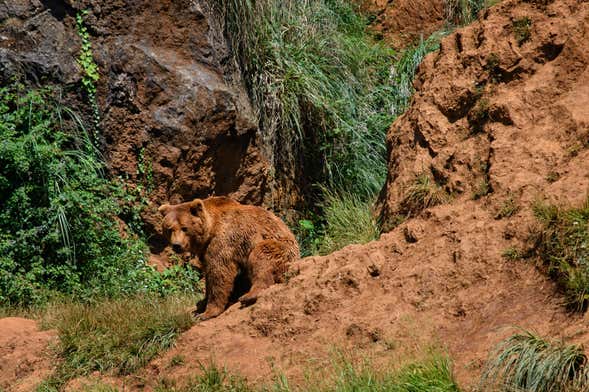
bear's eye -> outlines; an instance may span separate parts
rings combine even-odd
[[[183,227],[180,229],[184,232],[187,232],[188,230],[188,228],[187,227]]]

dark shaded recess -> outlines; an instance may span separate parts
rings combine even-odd
[[[420,147],[421,147],[428,150],[429,155],[433,158],[434,158],[438,155],[437,154],[432,148],[430,144],[427,140],[424,135],[421,131],[416,125],[414,128],[414,139]]]
[[[213,166],[213,171],[215,174],[215,194],[220,195],[226,195],[238,190],[243,181],[242,177],[238,175],[238,171],[242,167],[248,148],[253,141],[255,136],[255,129],[242,135],[235,135],[231,136],[223,135],[215,139],[214,143],[209,150],[214,153]]]
[[[68,4],[63,1],[55,0],[41,0],[41,2],[45,8],[49,9],[50,13],[57,19],[61,21],[67,16],[74,16],[76,12],[75,9]]]
[[[438,109],[445,115],[450,123],[454,123],[460,119],[465,117],[472,108],[477,101],[478,97],[477,94],[471,91],[467,91],[465,94],[461,95],[456,105],[438,105]]]
[[[552,61],[558,57],[561,53],[564,47],[564,44],[557,44],[550,42],[545,44],[540,47],[541,55],[533,59],[538,63],[543,63],[547,62]]]
[[[148,237],[148,245],[151,252],[155,254],[160,254],[165,249],[168,244],[167,239],[162,235],[158,233],[156,228],[150,227],[148,231],[156,233]]]
[[[241,296],[249,292],[251,288],[251,282],[244,270],[239,273],[235,278],[234,283],[233,289],[230,296],[228,304],[226,307],[227,308],[236,303]]]

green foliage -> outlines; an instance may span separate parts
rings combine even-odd
[[[184,385],[179,386],[172,382],[163,380],[155,390],[157,392],[222,392],[226,391],[237,392],[271,391],[278,392],[300,391],[315,392],[331,391],[338,392],[386,392],[459,392],[458,387],[454,381],[449,360],[445,357],[435,354],[421,361],[412,363],[398,370],[385,373],[379,372],[367,364],[359,366],[343,359],[336,361],[330,375],[324,375],[319,382],[312,380],[297,386],[290,386],[287,379],[283,376],[277,376],[273,386],[250,386],[244,378],[230,374],[224,369],[220,369],[216,365],[202,366],[202,374]]]
[[[532,23],[529,17],[525,17],[514,20],[512,24],[513,32],[516,38],[517,42],[519,46],[528,41],[531,35],[531,27]]]
[[[321,238],[322,228],[311,219],[302,219],[298,221],[298,226],[293,228],[293,232],[296,236],[298,241],[301,253],[301,257],[306,257],[317,253],[319,247],[321,242]],[[312,217],[318,220],[316,216]]]
[[[84,23],[84,18],[88,12],[86,9],[77,13],[76,18],[76,26],[78,35],[81,40],[81,46],[79,55],[77,60],[83,72],[82,79],[82,84],[87,96],[93,111],[94,138],[93,142],[98,146],[98,131],[100,120],[100,114],[96,98],[96,83],[99,79],[99,71],[98,66],[94,60],[90,38],[88,30]]]
[[[473,192],[472,197],[473,200],[477,200],[483,197],[488,195],[491,191],[491,187],[487,176],[485,176],[485,178],[481,180]]]
[[[555,392],[577,392],[586,391],[589,387],[589,376],[586,357],[581,346],[567,345],[562,342],[552,342],[544,339],[530,332],[525,331],[522,333],[516,334],[503,341],[492,354],[481,379],[481,391],[488,391]]]
[[[501,256],[509,260],[517,260],[523,257],[522,253],[518,248],[514,247],[508,247],[510,248],[506,248],[503,252]]]
[[[58,388],[71,378],[89,374],[95,371],[103,373],[112,372],[120,375],[129,374],[141,368],[160,352],[170,347],[180,333],[191,327],[192,318],[187,308],[193,304],[196,298],[192,296],[169,296],[164,298],[151,295],[144,295],[113,300],[108,300],[93,304],[82,304],[77,302],[61,303],[49,308],[42,322],[45,327],[58,330],[59,339],[58,352],[60,362],[54,375],[44,384],[48,387]]]
[[[149,191],[153,190],[154,186],[153,171],[152,161],[146,159],[145,154],[145,148],[142,147],[139,151],[138,157],[137,170],[137,174],[139,178],[142,182],[143,186]]]
[[[580,208],[568,208],[540,203],[534,204],[534,214],[543,226],[532,236],[535,243],[535,252],[542,260],[547,267],[549,275],[555,279],[566,295],[569,305],[572,309],[582,311],[586,310],[589,303],[589,196]]]
[[[336,194],[326,190],[324,194],[324,207],[323,209],[325,222],[319,248],[319,253],[323,255],[328,254],[349,244],[357,243],[361,244],[369,242],[378,238],[380,231],[377,221],[371,210],[372,202],[365,202],[358,196],[348,193],[342,193]]]
[[[83,71],[83,76],[82,83],[85,89],[88,94],[94,96],[96,92],[96,87],[95,83],[98,81],[99,77],[98,67],[94,60],[90,38],[87,28],[84,23],[84,18],[87,14],[87,10],[79,12],[76,16],[76,25],[78,34],[82,42],[78,62]]]
[[[519,211],[519,207],[512,196],[510,196],[502,203],[495,217],[497,219],[507,218],[511,217]]]
[[[433,34],[426,39],[421,38],[417,44],[404,50],[400,55],[398,59],[393,65],[391,71],[391,90],[392,96],[390,97],[392,106],[391,110],[395,116],[402,114],[406,109],[414,92],[413,85],[413,81],[416,72],[419,66],[427,54],[439,49],[440,40],[449,32],[443,30]]]
[[[60,103],[58,92],[48,89],[27,91],[16,84],[0,89],[0,305],[28,306],[45,302],[57,292],[72,295],[82,300],[103,296],[111,297],[140,292],[166,293],[177,290],[193,290],[198,277],[192,270],[177,268],[160,274],[146,263],[146,247],[140,237],[140,227],[136,197],[119,182],[106,179],[103,175],[103,165],[78,116]]]

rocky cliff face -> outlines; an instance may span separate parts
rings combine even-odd
[[[88,10],[85,21],[91,35],[94,55],[100,71],[97,96],[101,119],[101,143],[111,172],[150,190],[149,197],[154,204],[169,200],[173,202],[216,194],[230,195],[243,202],[258,204],[271,202],[270,192],[272,168],[264,153],[264,148],[258,131],[256,115],[251,108],[238,71],[231,62],[229,48],[213,17],[199,1],[75,1],[5,0],[0,2],[0,80],[6,82],[15,75],[24,75],[29,81],[39,84],[49,83],[64,86],[74,106],[85,107],[84,99],[79,91],[80,71],[76,60],[80,45],[74,19],[78,10]],[[153,210],[145,215],[147,222],[155,226],[156,216]]]

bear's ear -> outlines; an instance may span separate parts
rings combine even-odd
[[[164,204],[159,207],[158,210],[163,216],[168,215],[166,214],[170,211],[171,207],[169,204]]]
[[[202,216],[204,209],[204,204],[202,200],[200,199],[195,199],[191,202],[190,207],[190,211],[193,216]]]

